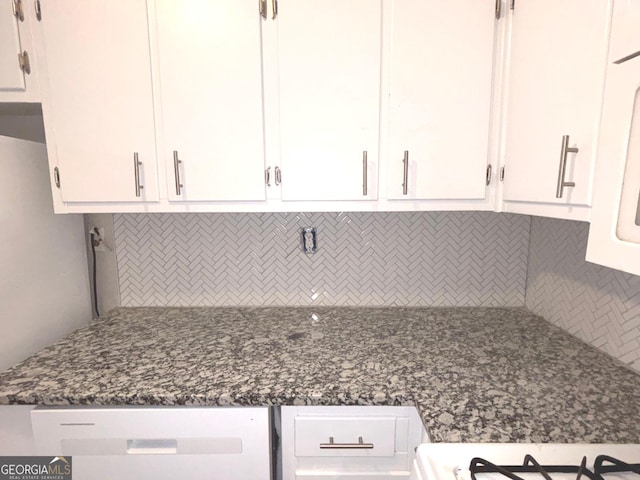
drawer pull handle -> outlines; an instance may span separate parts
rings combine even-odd
[[[320,443],[320,449],[374,449],[374,443],[364,443],[362,437],[358,437],[358,443],[334,443],[334,437],[330,436],[329,439],[329,443]]]

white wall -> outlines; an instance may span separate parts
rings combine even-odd
[[[0,136],[0,170],[3,174],[0,192],[0,370],[4,370],[57,340],[90,320],[91,313],[86,254],[83,231],[83,219],[81,215],[53,215],[45,145]]]

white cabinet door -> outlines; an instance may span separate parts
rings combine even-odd
[[[605,67],[607,52],[611,1],[595,0],[518,0],[513,15],[506,144],[504,201],[551,203],[565,205],[590,205],[592,174],[594,166],[604,84]],[[560,169],[565,157],[561,152],[564,136],[568,136],[564,182],[576,184],[562,189],[562,198],[556,198]]]
[[[483,199],[485,195],[485,174],[488,161],[490,116],[495,24],[495,2],[490,0],[420,1],[396,0],[392,2],[393,14],[391,35],[388,40],[391,44],[389,103],[388,198],[433,199]],[[408,163],[406,190],[402,191],[405,180],[405,150]]]
[[[377,198],[377,178],[379,123],[381,25],[382,6],[380,0],[328,0],[320,4],[311,0],[279,0],[278,5],[278,42],[280,133],[283,200],[364,200]]]
[[[14,9],[10,0],[5,0],[0,3],[0,91],[9,90],[24,90],[25,84],[24,73],[20,67],[18,59],[18,55],[22,52],[21,48],[19,26],[19,15],[14,14]]]
[[[638,27],[640,24],[640,1],[636,0],[629,0],[622,3],[618,2],[615,4],[612,21],[612,32],[610,42],[610,50],[609,57],[612,62],[619,62],[631,57],[635,58],[640,52],[640,30]]]
[[[261,20],[258,4],[255,0],[221,0],[217,2],[157,0],[156,6],[160,84],[160,101],[164,126],[163,141],[170,199],[190,201],[245,200],[264,200],[265,193],[261,29]]]
[[[55,158],[60,172],[62,199],[66,202],[129,202],[158,200],[156,148],[146,1],[108,2],[97,0],[70,0],[43,4],[42,25],[49,82],[49,94],[43,96],[43,109],[49,154]],[[141,186],[137,197],[136,178]],[[134,162],[135,156],[141,164],[136,168]]]
[[[634,274],[640,275],[640,164],[640,58],[636,57],[619,64],[612,63],[640,50],[640,40],[637,29],[630,29],[628,19],[639,19],[640,0],[616,3],[612,27],[612,46],[608,68],[601,133],[595,177],[594,196],[586,257],[588,261]]]

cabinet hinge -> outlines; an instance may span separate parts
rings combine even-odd
[[[490,163],[487,167],[486,172],[486,186],[489,186],[491,182],[492,174],[492,166]]]
[[[54,167],[54,181],[57,188],[60,189],[60,176],[58,167]]]
[[[18,54],[19,68],[26,74],[30,74],[31,72],[30,62],[28,52],[24,51],[24,52]]]
[[[40,21],[42,20],[42,16],[41,5],[40,0],[35,0],[35,11],[37,20]]]
[[[23,9],[22,0],[12,0],[13,13],[16,18],[21,21],[24,21],[24,13]]]
[[[499,178],[502,183],[504,181],[505,173],[505,167],[503,166],[502,168],[501,166]]]
[[[267,0],[259,0],[259,11],[261,16],[265,21],[267,18],[267,13],[268,15],[267,8]]]
[[[510,0],[510,8],[513,12],[515,9],[515,0]]]

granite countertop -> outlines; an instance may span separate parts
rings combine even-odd
[[[120,308],[0,374],[0,404],[97,405],[416,405],[433,441],[466,442],[585,442],[640,443],[640,376],[523,308],[317,308]]]

